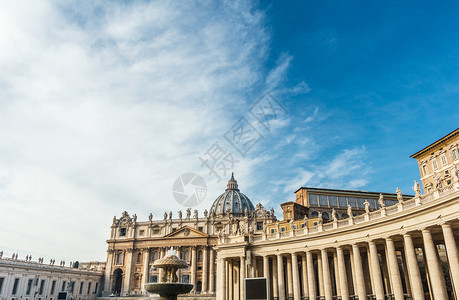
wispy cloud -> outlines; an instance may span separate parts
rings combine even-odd
[[[273,88],[283,79],[291,57],[282,57],[267,81],[260,69],[267,56],[269,36],[265,28],[263,13],[251,6],[240,2],[221,4],[210,3],[204,4],[157,2],[112,3],[107,5],[38,1],[11,4],[3,2],[0,11],[0,69],[0,137],[0,199],[5,218],[0,225],[2,240],[0,248],[13,247],[23,255],[32,254],[36,257],[47,253],[57,257],[77,259],[104,259],[105,240],[108,236],[111,217],[125,210],[138,213],[140,219],[145,218],[151,210],[158,217],[165,210],[178,211],[179,205],[172,202],[171,187],[174,180],[180,173],[200,170],[198,156],[229,128],[234,120],[235,108],[247,106],[245,95],[258,81],[262,85],[266,82]],[[254,167],[270,157],[262,157],[240,167],[248,178]],[[216,196],[222,189],[222,184],[209,180],[209,195]],[[200,209],[208,208],[213,197],[209,197]],[[13,229],[11,224],[21,224]]]

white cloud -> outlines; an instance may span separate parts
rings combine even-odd
[[[263,14],[242,2],[228,3],[222,7],[213,3],[202,4],[159,2],[103,5],[74,3],[59,5],[53,2],[35,1],[29,2],[1,3],[0,14],[0,97],[0,202],[4,218],[0,224],[1,237],[0,248],[18,250],[22,257],[27,254],[70,260],[105,259],[105,240],[108,236],[112,216],[126,210],[144,219],[151,212],[159,218],[164,210],[176,212],[180,207],[172,201],[171,186],[176,177],[183,172],[202,171],[198,157],[231,126],[236,109],[247,104],[241,99],[255,82],[265,82],[273,89],[281,82],[292,57],[284,54],[266,81],[260,70],[266,58],[269,38],[264,27]],[[248,182],[254,167],[273,157],[261,156],[255,160],[239,164],[240,182]],[[208,195],[216,195],[224,189],[225,181],[218,183],[207,176],[209,188]],[[213,197],[209,196],[199,209],[208,208]],[[287,119],[277,125],[288,126]]]

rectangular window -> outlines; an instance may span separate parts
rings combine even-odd
[[[263,230],[263,222],[257,222],[257,230]]]
[[[327,195],[320,195],[319,198],[319,202],[320,206],[328,206],[328,204]]]
[[[39,293],[41,296],[43,293],[44,288],[45,280],[41,280],[40,284]]]
[[[423,165],[422,168],[424,176],[427,175],[428,171],[427,173],[427,166],[425,165]]]
[[[80,285],[79,294],[82,294],[83,292],[83,290],[84,282],[81,282]]]
[[[140,230],[139,232],[139,236],[144,236],[145,231],[144,230]]]
[[[446,155],[445,157],[444,153],[442,156],[441,154],[441,158],[442,164],[443,166],[447,165]]]
[[[451,159],[454,160],[458,158],[459,158],[459,151],[456,147],[455,149],[452,149],[451,152]]]
[[[69,283],[70,285],[70,292],[73,293],[74,292],[75,282],[71,282]]]
[[[87,294],[89,295],[91,292],[91,282],[89,282],[88,285]]]
[[[319,205],[318,204],[318,195],[314,194],[309,194],[309,204],[315,206]]]
[[[356,199],[353,197],[348,197],[348,203],[351,207],[355,208],[357,207],[356,203]]]
[[[339,202],[339,206],[342,207],[347,207],[347,202],[345,197],[340,196],[339,198],[338,196]]]
[[[64,281],[62,282],[61,291],[65,291],[66,281]]]
[[[273,234],[275,233],[275,229],[270,229],[270,233]]]
[[[53,281],[52,282],[50,294],[53,295],[55,293],[55,289],[56,281],[55,280]]]
[[[436,160],[435,158],[432,162],[432,166],[434,170],[438,169],[438,165]]]
[[[20,279],[19,278],[15,278],[12,292],[12,295],[16,295],[19,284]]]
[[[337,197],[335,196],[330,196],[328,197],[330,206],[335,207],[338,205],[337,202]]]
[[[0,278],[0,295],[2,292],[3,285],[4,279],[5,278]]]
[[[126,228],[120,228],[120,234],[118,235],[122,236],[126,236]]]
[[[95,286],[95,288],[94,293],[97,294],[98,290],[98,283],[99,285],[98,281]]]
[[[155,283],[158,281],[158,276],[157,275],[153,275],[151,276],[150,277],[150,282]]]
[[[287,219],[290,219],[291,218],[291,214],[289,213],[287,213]]]
[[[375,209],[376,209],[377,205],[376,207],[376,200],[374,199],[367,199],[370,204],[370,208]]]
[[[365,199],[363,198],[357,198],[356,197],[357,201],[358,208],[363,208],[365,207],[363,203],[364,203]]]
[[[198,231],[203,232],[203,227],[198,227]]]
[[[28,282],[27,286],[26,295],[30,295],[33,281],[33,279],[29,279]]]
[[[286,227],[281,227],[280,230],[282,232],[286,231]]]
[[[182,275],[182,283],[189,283],[189,275]]]

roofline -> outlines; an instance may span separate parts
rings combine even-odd
[[[446,140],[454,136],[459,134],[459,128],[458,128],[454,130],[441,138],[428,146],[410,156],[411,158],[415,158],[422,154],[426,152],[445,141]]]
[[[347,190],[332,189],[322,188],[304,187],[300,187],[293,193],[297,193],[299,190],[303,189],[315,191],[337,192],[348,193],[365,194],[369,194],[377,196],[379,196],[379,194],[394,196],[398,196],[397,195],[396,193],[376,192],[365,191]],[[414,197],[414,195],[403,194],[404,197]]]

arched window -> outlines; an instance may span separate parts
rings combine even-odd
[[[141,263],[142,256],[141,252],[138,252],[137,255],[136,263],[139,264]]]
[[[123,261],[123,252],[118,252],[116,258],[116,264],[118,265],[122,265]]]
[[[201,262],[203,258],[203,254],[202,251],[199,251],[198,254],[198,261]]]
[[[184,253],[184,258],[182,258],[186,261],[189,261],[189,257],[190,255],[189,250],[186,250]]]
[[[341,217],[343,218],[341,219],[347,219],[349,217],[347,213],[342,213]]]
[[[322,214],[322,218],[326,220],[330,220],[328,219],[330,218],[328,213],[327,212],[323,212]]]
[[[318,212],[316,211],[312,211],[311,213],[311,217],[314,217],[312,218],[317,217],[318,217]]]

